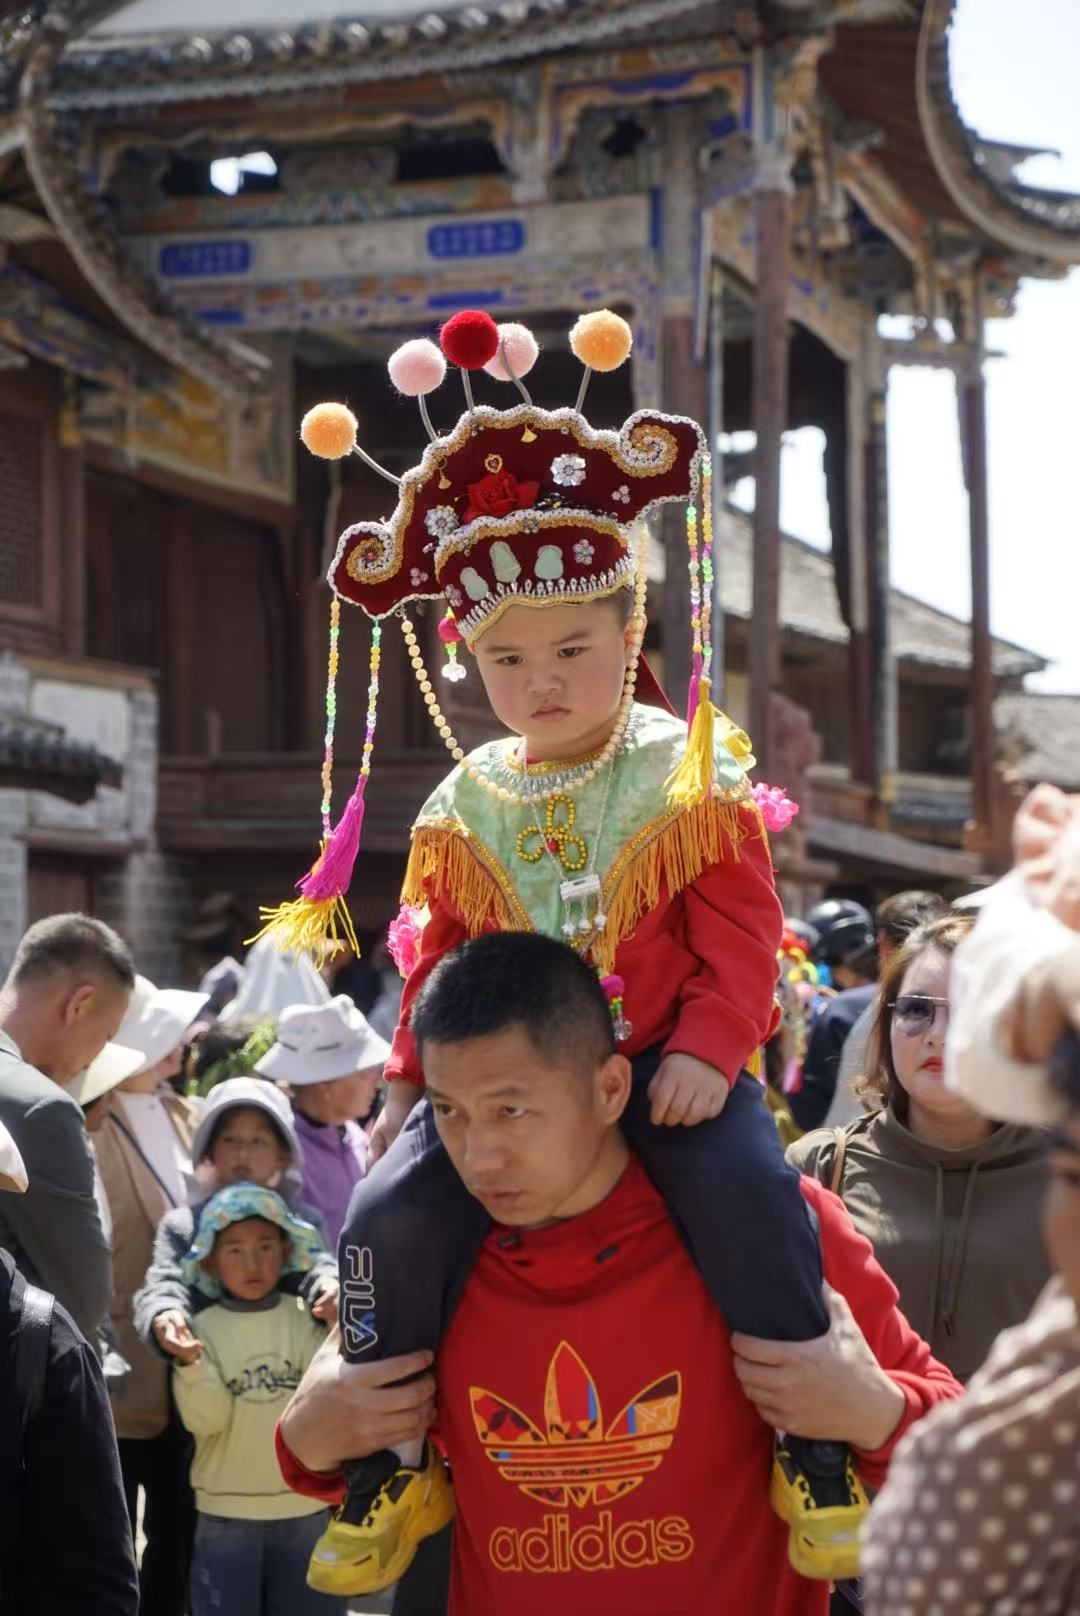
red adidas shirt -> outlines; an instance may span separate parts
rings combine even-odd
[[[496,1227],[485,1243],[438,1359],[440,1438],[450,1458],[458,1500],[450,1609],[454,1616],[594,1616],[598,1610],[629,1616],[826,1616],[829,1588],[797,1577],[787,1562],[787,1530],[767,1503],[773,1435],[744,1396],[735,1375],[727,1332],[680,1240],[664,1204],[636,1162],[601,1206],[564,1224],[521,1234]],[[905,1390],[908,1410],[887,1450],[861,1457],[864,1478],[879,1486],[891,1447],[911,1422],[936,1402],[959,1395],[960,1387],[896,1311],[896,1292],[836,1198],[806,1180],[804,1192],[820,1214],[826,1277],[846,1297],[876,1357]],[[340,1483],[304,1472],[279,1443],[284,1473],[291,1485],[330,1499],[340,1498]]]
[[[633,935],[617,950],[615,967],[626,983],[625,1013],[634,1030],[623,1050],[630,1058],[660,1042],[665,1051],[694,1055],[733,1079],[775,1028],[776,956],[783,928],[783,916],[775,890],[769,848],[756,820],[737,852],[704,872],[693,884],[643,917]],[[423,932],[420,958],[405,984],[398,1027],[384,1076],[423,1085],[423,1074],[408,1023],[412,1004],[433,966],[471,934],[448,895],[428,881],[429,920]]]

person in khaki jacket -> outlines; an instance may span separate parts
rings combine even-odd
[[[132,1370],[114,1406],[125,1492],[133,1526],[140,1486],[145,1494],[143,1525],[146,1542],[140,1570],[141,1616],[181,1616],[186,1609],[195,1509],[189,1483],[190,1443],[171,1406],[167,1364],[138,1340],[133,1323],[133,1298],[143,1284],[151,1260],[155,1233],[164,1214],[188,1200],[192,1140],[198,1121],[197,1106],[171,1092],[167,1080],[178,1072],[183,1033],[207,1001],[205,995],[160,989],[140,976],[118,1042],[143,1054],[142,1069],[108,1092],[93,1136],[98,1167],[112,1222],[113,1284],[110,1318],[120,1350]],[[101,1079],[91,1065],[75,1097],[85,1106],[101,1095]]]

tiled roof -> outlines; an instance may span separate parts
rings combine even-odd
[[[77,803],[89,801],[99,785],[121,786],[123,775],[121,766],[92,747],[72,741],[60,726],[18,715],[0,713],[0,788],[41,790]]]
[[[781,550],[780,613],[784,628],[818,639],[846,645],[849,635],[841,616],[830,554],[792,537],[783,536]],[[969,628],[965,622],[897,589],[891,591],[893,646],[898,660],[946,669],[964,669],[970,665]],[[726,512],[719,566],[722,601],[727,614],[749,621],[751,617],[752,579],[752,523],[748,516],[731,508]],[[1001,639],[993,640],[993,670],[999,678],[1016,678],[1045,669],[1046,660],[1031,651]]]
[[[1080,791],[1080,695],[1023,692],[999,697],[995,705],[995,720],[1000,757],[1030,783],[1046,781],[1071,791]]]

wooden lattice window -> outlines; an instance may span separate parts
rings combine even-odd
[[[0,601],[32,609],[43,605],[42,427],[37,420],[12,412],[0,411]]]

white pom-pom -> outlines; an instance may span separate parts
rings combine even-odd
[[[484,370],[495,379],[508,382],[526,376],[533,368],[539,355],[539,346],[531,331],[522,324],[511,322],[497,326],[500,342],[500,351],[484,366]],[[504,349],[510,370],[503,364],[502,353]]]
[[[391,381],[397,390],[406,396],[415,397],[427,395],[439,387],[446,376],[446,360],[435,343],[424,337],[405,342],[391,355],[387,366]]]

